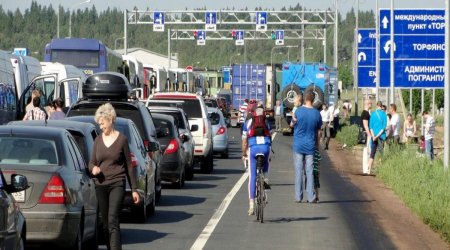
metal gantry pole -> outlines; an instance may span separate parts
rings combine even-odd
[[[171,34],[171,30],[169,27],[168,32],[168,63],[167,74],[167,78],[170,78],[170,73],[169,71],[171,67],[171,40],[170,36]]]
[[[128,42],[127,31],[127,27],[128,21],[127,23],[128,15],[128,10],[125,10],[124,13],[124,54],[127,55]]]
[[[57,38],[60,38],[60,5],[58,5],[57,14]]]
[[[380,48],[380,42],[379,35],[380,37],[379,24],[379,12],[378,7],[379,9],[378,1],[380,0],[376,0],[375,16],[376,18],[376,59],[376,74],[375,78],[376,84],[376,102],[380,101],[379,100],[380,77],[380,64],[379,60],[380,60],[379,56]]]
[[[325,27],[324,29],[324,33],[323,48],[323,63],[326,64],[327,62],[327,48],[326,50],[327,44],[327,31]]]
[[[391,0],[390,13],[390,39],[391,43],[390,50],[390,102],[391,104],[395,103],[394,82],[395,77],[394,52],[395,48],[394,35],[394,0]]]
[[[304,39],[303,39],[301,41],[300,55],[301,53],[301,63],[304,63],[305,61],[305,43]],[[303,23],[301,27],[302,31],[301,29],[302,38],[305,38],[304,37],[305,33],[304,32],[305,26]],[[302,13],[302,19],[304,22],[304,13]]]
[[[444,163],[444,169],[448,171],[449,165],[450,149],[449,145],[450,137],[450,128],[449,124],[450,114],[450,92],[449,94],[450,88],[449,84],[450,78],[449,72],[450,66],[450,50],[446,49],[445,52],[445,71],[444,69],[445,74],[444,91],[444,160],[443,165]],[[445,47],[447,48],[450,44],[450,30],[449,26],[450,18],[450,0],[445,0],[445,23],[448,25],[445,25]]]
[[[357,4],[355,25],[354,38],[354,89],[355,115],[356,117],[358,114],[358,78],[357,59],[357,53],[358,55],[357,46],[357,37],[359,26],[359,0],[356,0]]]
[[[338,0],[335,0],[335,20],[334,45],[334,63],[333,65],[337,70],[338,66],[338,30],[339,24],[338,26],[339,21],[338,10]]]
[[[412,114],[413,113],[412,110],[413,94],[412,93],[413,89],[411,88],[410,87],[409,96],[409,112]]]

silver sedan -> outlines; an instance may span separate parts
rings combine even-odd
[[[209,119],[211,123],[212,127],[213,141],[213,153],[220,153],[223,158],[228,158],[229,153],[228,134],[228,129],[226,124],[225,119],[222,113],[219,109],[215,108],[209,108],[208,106],[208,111]]]

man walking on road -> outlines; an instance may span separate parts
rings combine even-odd
[[[293,156],[295,171],[295,202],[301,202],[303,197],[303,172],[305,168],[307,181],[306,185],[307,201],[311,203],[315,202],[316,196],[314,190],[313,173],[313,158],[315,150],[319,148],[319,135],[322,124],[321,116],[318,110],[314,108],[312,104],[314,100],[314,93],[310,92],[304,93],[305,99],[305,104],[297,109],[296,109],[293,120],[294,135],[293,142]]]
[[[422,115],[425,120],[424,136],[425,138],[425,147],[426,153],[432,161],[434,159],[433,140],[435,128],[435,122],[433,117],[428,114],[428,111],[424,111]]]
[[[276,103],[274,115],[275,119],[275,130],[278,132],[280,132],[282,128],[281,127],[281,111],[280,100],[277,100]]]

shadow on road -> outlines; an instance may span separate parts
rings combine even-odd
[[[157,210],[155,216],[151,217],[150,220],[150,224],[159,224],[176,223],[190,218],[194,215],[183,211],[165,211]]]
[[[336,200],[326,201],[328,200],[323,201],[321,200],[320,202],[321,204],[326,203],[362,203],[369,202],[373,202],[376,200]]]
[[[265,220],[265,222],[270,223],[287,223],[301,221],[311,221],[322,220],[326,220],[329,218],[327,217],[300,217],[296,218],[288,217],[286,218],[282,217],[284,218],[280,218]]]
[[[163,200],[162,198],[159,204],[158,202],[158,207],[165,206],[177,206],[192,205],[202,203],[207,199],[202,197],[197,197],[182,195],[184,196],[174,195],[164,195]]]
[[[151,230],[137,229],[133,229],[121,228],[122,242],[124,248],[125,249],[127,244],[131,244],[146,243],[154,241],[164,237],[168,235],[168,233],[156,232],[158,231]]]
[[[240,169],[216,169],[214,170],[214,174],[219,175],[236,174],[242,174],[244,172],[244,168],[243,167]]]
[[[294,186],[294,184],[292,183],[270,183],[270,186]]]
[[[225,179],[225,177],[212,175],[195,175],[194,177],[194,181],[215,181]]]
[[[217,186],[217,185],[210,184],[200,183],[187,182],[183,188],[183,189],[187,190],[196,189],[202,189],[213,188]]]

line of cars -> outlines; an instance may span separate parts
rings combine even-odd
[[[201,95],[185,93],[158,93],[150,96],[146,103],[129,98],[131,88],[126,78],[120,73],[99,73],[87,78],[83,86],[83,98],[71,106],[67,112],[65,120],[55,121],[16,121],[4,126],[0,126],[0,167],[3,171],[6,179],[10,178],[16,189],[7,189],[16,198],[11,200],[19,215],[23,214],[24,219],[15,241],[18,249],[22,249],[23,242],[32,243],[50,243],[59,248],[82,249],[96,249],[101,228],[94,184],[87,167],[93,149],[94,139],[101,134],[94,117],[96,109],[102,104],[109,102],[113,105],[118,116],[115,125],[116,129],[128,137],[130,149],[130,155],[138,177],[138,191],[141,196],[141,202],[137,205],[132,204],[131,189],[127,188],[122,211],[129,212],[139,222],[145,222],[148,216],[154,213],[156,203],[161,197],[163,181],[170,182],[177,188],[182,188],[186,180],[191,180],[194,176],[194,166],[199,166],[204,173],[210,173],[213,169],[213,153],[221,153],[223,157],[228,157],[228,135],[225,120],[220,110],[216,108],[207,108]],[[22,180],[22,186],[15,184],[16,179]]]

